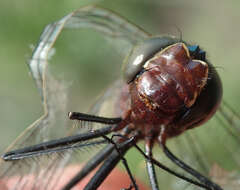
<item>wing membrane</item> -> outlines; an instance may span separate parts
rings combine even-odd
[[[78,30],[84,28],[90,28],[103,34],[104,38],[113,40],[113,44],[120,41],[127,45],[124,51],[127,51],[135,44],[149,35],[139,28],[120,17],[107,10],[96,7],[90,6],[78,10],[68,15],[56,22],[47,26],[41,36],[39,42],[34,51],[31,59],[29,63],[29,67],[33,78],[36,84],[42,99],[45,114],[30,126],[17,138],[15,142],[10,145],[6,151],[22,148],[44,142],[58,137],[59,138],[81,133],[83,131],[78,126],[72,127],[72,122],[67,118],[68,108],[68,89],[64,83],[54,78],[49,68],[48,62],[50,57],[53,52],[53,47],[56,40],[62,32],[66,29]],[[72,145],[78,148],[56,153],[44,155],[8,162],[1,160],[0,167],[0,171],[1,181],[5,181],[10,189],[22,189],[26,188],[49,189],[60,189],[57,185],[59,181],[65,166],[70,163],[72,164],[88,158],[94,153],[93,149],[99,150],[103,145],[101,137],[86,141]],[[112,97],[113,92],[118,93],[114,87],[105,92],[93,107],[90,112],[95,114],[100,111],[100,106],[101,108],[105,99]],[[101,128],[105,125],[99,125],[89,126],[88,122],[81,123],[82,128],[89,130],[93,128]],[[108,99],[109,104],[112,100]],[[123,51],[119,53],[127,53]],[[13,185],[11,181],[15,182]]]
[[[126,48],[121,48],[120,53],[125,54],[132,46],[150,35],[140,28],[110,11],[96,7],[90,6],[78,10],[66,16],[60,20],[47,26],[44,31],[29,63],[30,70],[34,79],[42,99],[45,114],[25,130],[7,150],[8,151],[44,142],[57,138],[61,138],[86,132],[92,129],[98,129],[104,127],[104,125],[94,124],[92,126],[87,122],[75,123],[78,126],[72,127],[72,123],[66,116],[69,111],[76,111],[74,110],[68,110],[68,89],[65,84],[54,78],[49,68],[48,61],[52,51],[55,42],[64,29],[69,29],[76,30],[86,28],[92,29],[102,34],[107,40],[111,39],[113,47],[115,45],[121,46],[123,42]],[[239,147],[240,129],[240,117],[229,105],[224,102],[218,112],[215,121],[213,120],[205,126],[198,127],[191,130],[177,138],[169,141],[170,146],[173,151],[178,153],[178,156],[186,162],[227,189],[237,189],[236,185],[236,181],[240,179]],[[103,139],[100,137],[85,142],[76,144],[83,147],[50,154],[44,155],[11,162],[5,162],[1,160],[0,167],[0,175],[1,181],[15,181],[10,187],[13,189],[23,189],[27,187],[39,189],[59,189],[58,183],[62,178],[62,174],[68,164],[78,163],[83,160],[87,160],[95,153],[92,149],[99,150],[104,144],[98,143]],[[122,81],[118,80],[99,96],[88,113],[109,117],[116,117],[114,107],[117,103],[120,90],[122,85]],[[164,189],[196,189],[196,187],[159,171],[158,176],[160,184],[164,184]],[[171,164],[159,151],[155,155],[162,163]],[[219,177],[218,173],[225,173]],[[183,171],[176,168],[177,171],[182,172]],[[91,151],[86,150],[92,148]]]

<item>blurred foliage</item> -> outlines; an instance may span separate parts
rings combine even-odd
[[[224,87],[224,98],[233,105],[236,110],[240,111],[238,97],[240,96],[239,79],[239,71],[240,67],[239,60],[240,39],[238,36],[240,32],[239,17],[240,19],[240,2],[236,0],[225,1],[223,0],[207,0],[197,1],[185,0],[181,1],[173,0],[166,1],[154,0],[117,0],[93,1],[89,0],[81,1],[72,0],[64,1],[45,1],[27,0],[19,1],[15,0],[9,1],[5,0],[0,3],[0,91],[0,118],[1,130],[0,137],[1,141],[0,150],[4,148],[15,139],[17,135],[42,114],[41,100],[35,85],[29,74],[28,68],[26,63],[31,56],[32,50],[32,46],[36,45],[41,33],[46,25],[59,19],[80,7],[91,4],[96,4],[114,11],[125,17],[155,35],[164,34],[168,34],[180,36],[179,28],[185,41],[198,44],[206,50],[208,58],[214,65],[221,75]],[[56,54],[51,60],[59,62],[59,65],[55,65],[51,68],[56,72],[59,70],[66,71],[63,77],[68,77],[68,74],[81,83],[83,87],[79,93],[79,100],[78,105],[82,106],[79,111],[86,107],[90,104],[92,98],[115,79],[120,76],[119,71],[120,63],[115,54],[108,54],[112,45],[101,46],[103,39],[95,33],[83,30],[82,37],[73,40],[71,36],[75,34],[71,31],[62,37],[57,42]],[[71,67],[73,62],[81,62],[82,67],[76,68]],[[134,154],[130,153],[131,158]],[[68,42],[72,40],[72,44]]]

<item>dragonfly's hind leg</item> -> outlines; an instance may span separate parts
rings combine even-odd
[[[122,156],[121,151],[119,148],[119,144],[118,146],[113,140],[114,137],[117,136],[118,136],[120,135],[114,134],[116,135],[114,135],[110,138],[112,139],[108,138],[106,135],[102,136],[112,144],[114,145],[115,149],[121,157],[122,162],[131,180],[132,184],[130,184],[130,186],[126,189],[124,190],[131,190],[134,186],[135,190],[139,189],[138,188],[136,182],[133,176],[129,167],[126,159]],[[128,139],[123,143],[130,143],[134,140],[134,136],[133,138]],[[120,136],[121,136],[124,138],[124,137],[126,138],[125,136],[121,135]]]
[[[107,145],[107,146],[98,152],[95,156],[91,158],[83,168],[68,182],[62,190],[68,190],[75,186],[75,185],[79,182],[92,171],[108,156],[109,156],[114,149],[114,146],[112,145]]]
[[[84,189],[85,190],[93,190],[97,189],[106,178],[119,162],[119,161],[123,159],[123,155],[132,147],[135,142],[135,139],[130,139],[123,142],[119,145],[117,146],[117,150],[115,149],[111,154],[104,162],[102,165],[89,182]],[[138,189],[136,185],[135,187],[137,189]],[[131,175],[130,173],[129,175]],[[131,189],[131,186],[130,187]]]
[[[181,160],[176,157],[166,146],[167,145],[162,144],[161,145],[163,149],[164,154],[175,164],[180,167],[187,172],[197,179],[197,180],[201,182],[205,185],[206,185],[206,189],[213,190],[223,190],[220,186],[216,184],[206,177],[200,174],[200,173],[189,166]]]
[[[152,189],[152,190],[156,190],[160,189],[158,187],[158,182],[156,176],[155,168],[153,163],[151,159],[146,159],[146,165],[147,169],[150,182]],[[153,145],[153,141],[149,140],[146,140],[145,149],[145,151],[146,155],[150,158],[152,158],[152,151]]]

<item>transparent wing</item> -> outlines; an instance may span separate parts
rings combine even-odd
[[[42,98],[44,109],[44,115],[38,120],[25,130],[23,134],[7,149],[10,150],[35,144],[49,140],[74,134],[82,133],[89,128],[98,128],[103,126],[95,125],[90,127],[88,123],[81,123],[82,127],[71,127],[72,123],[68,119],[65,114],[69,111],[73,111],[70,106],[72,98],[69,98],[69,83],[63,82],[53,77],[52,70],[49,69],[48,60],[56,40],[64,29],[76,29],[91,28],[100,33],[118,49],[120,54],[125,55],[133,45],[150,35],[124,19],[109,11],[95,7],[86,7],[68,15],[59,21],[49,25],[45,29],[29,63],[29,66]],[[203,126],[190,130],[184,134],[168,142],[170,149],[178,155],[183,160],[194,168],[229,190],[238,188],[240,177],[239,173],[240,169],[239,159],[240,155],[239,147],[239,126],[240,122],[238,114],[224,102],[218,112],[214,119]],[[43,189],[59,189],[56,185],[60,179],[62,169],[68,164],[87,159],[94,153],[93,149],[98,150],[102,144],[94,144],[98,139],[94,139],[94,141],[85,142],[93,145],[85,148],[40,157],[22,160],[18,162],[5,162],[1,161],[0,168],[0,175],[3,180],[8,176],[13,176],[18,178],[17,182],[11,186],[14,189],[22,189],[29,186],[33,187],[40,187]],[[117,116],[113,110],[122,85],[121,81],[117,81],[101,94],[97,101],[93,103],[90,112],[96,114],[104,116]],[[158,169],[158,178],[160,186],[166,189],[198,189]],[[182,173],[183,171],[175,167],[160,153],[159,149],[156,145],[154,156],[163,163]],[[141,162],[135,171],[142,171],[137,173],[142,174],[144,169]],[[91,151],[83,151],[92,147]],[[29,177],[22,177],[27,173]]]
[[[52,55],[54,51],[53,47],[60,34],[66,30],[77,30],[87,28],[93,29],[99,33],[113,45],[124,46],[120,52],[122,58],[131,47],[139,41],[148,36],[148,34],[139,28],[113,13],[107,10],[91,6],[78,10],[66,16],[60,20],[47,26],[41,36],[40,40],[33,53],[33,55],[29,63],[29,67],[42,99],[44,110],[44,114],[30,126],[8,147],[7,151],[13,150],[40,143],[50,140],[85,132],[93,128],[102,127],[101,125],[90,126],[89,123],[72,124],[67,117],[67,112],[76,110],[71,110],[72,99],[69,96],[71,88],[69,87],[71,82],[57,79],[54,75],[51,66],[48,65],[49,59]],[[105,144],[100,142],[100,137],[96,139],[74,144],[81,147],[63,152],[54,153],[50,155],[43,155],[32,158],[28,158],[23,160],[7,162],[1,160],[0,165],[0,175],[1,181],[8,185],[8,189],[60,189],[57,185],[62,175],[63,168],[68,164],[78,163],[84,160],[88,160],[94,152]],[[120,82],[117,83],[107,90],[92,108],[91,113],[96,113],[103,110],[101,107],[107,103],[109,104],[113,101],[112,97],[116,97],[119,88]]]

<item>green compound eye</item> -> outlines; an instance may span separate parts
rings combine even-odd
[[[123,78],[123,80],[127,83],[129,83],[134,80],[135,76],[141,71],[143,66],[147,60],[148,60],[152,57],[158,52],[162,50],[164,48],[175,43],[179,42],[179,39],[169,36],[164,36],[162,37],[154,37],[147,39],[142,42],[138,44],[131,50],[130,54],[126,57],[122,66]]]

